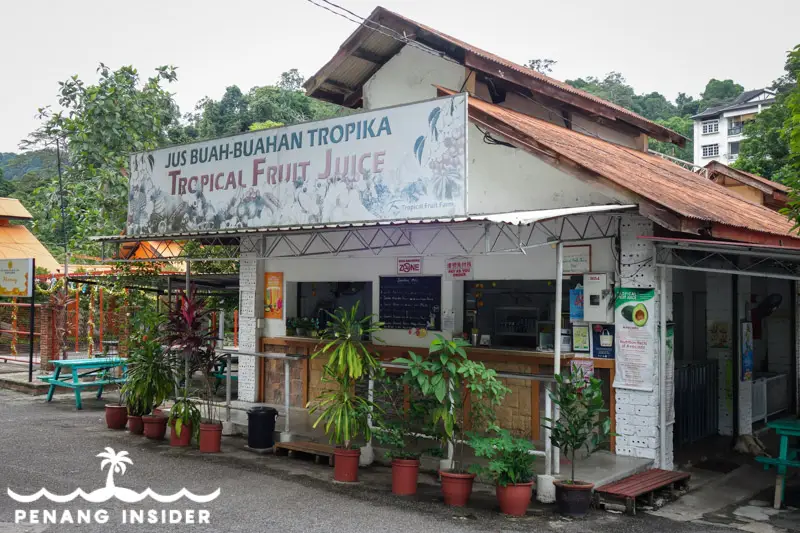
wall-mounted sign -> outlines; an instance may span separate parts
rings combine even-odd
[[[564,276],[571,275],[583,274],[592,271],[591,262],[591,245],[565,245],[563,248],[563,272]]]
[[[591,327],[592,331],[592,356],[595,358],[610,359],[615,359],[615,326],[612,324],[596,324]]]
[[[466,215],[466,187],[467,95],[461,94],[427,101],[291,126],[270,129],[132,155],[127,235],[140,235],[228,229],[462,216]]]
[[[571,289],[569,292],[569,305],[570,321],[572,322],[584,320],[584,291],[581,287],[580,289]]]
[[[655,290],[646,288],[628,288],[616,287],[615,292],[615,319],[617,338],[615,388],[649,391],[654,389],[654,365],[657,338],[655,332],[654,300]]]
[[[0,296],[9,297],[32,297],[33,293],[34,277],[33,259],[0,259]]]
[[[573,350],[576,352],[590,352],[590,346],[589,325],[577,325],[573,327]]]
[[[473,266],[471,258],[461,256],[447,259],[445,264],[446,280],[473,280]]]
[[[417,256],[413,257],[397,257],[397,275],[418,275],[422,274],[422,257]]]
[[[754,361],[753,357],[754,347],[753,322],[743,322],[741,326],[741,381],[752,381],[753,377]]]
[[[264,276],[265,277],[264,294],[264,306],[265,310],[264,317],[270,319],[283,319],[284,300],[283,289],[283,272],[266,272]]]

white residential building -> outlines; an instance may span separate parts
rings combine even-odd
[[[743,125],[763,109],[770,106],[774,102],[775,92],[768,89],[759,89],[744,92],[732,102],[721,106],[710,108],[694,116],[694,164],[702,167],[712,161],[718,161],[725,164],[735,161],[738,156],[743,137]]]

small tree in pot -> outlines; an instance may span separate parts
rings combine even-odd
[[[165,355],[160,342],[153,336],[144,335],[133,344],[128,362],[128,368],[126,382],[123,386],[121,392],[126,399],[129,411],[129,426],[133,434],[138,432],[137,421],[136,417],[140,417],[143,424],[143,431],[146,437],[156,440],[163,440],[166,430],[167,419],[162,415],[154,414],[154,409],[163,403],[170,396],[174,389],[175,376],[174,369],[169,359]]]
[[[357,482],[360,449],[353,447],[353,442],[361,435],[368,441],[372,435],[368,420],[371,412],[375,411],[373,404],[356,393],[355,387],[356,381],[365,377],[379,368],[378,360],[367,350],[364,339],[381,330],[383,324],[373,320],[372,316],[358,318],[359,303],[355,303],[350,311],[340,308],[330,315],[328,326],[323,332],[324,345],[310,357],[314,358],[328,356],[323,371],[323,382],[332,385],[329,390],[322,392],[314,402],[309,404],[311,414],[321,410],[313,428],[324,422],[326,434],[339,447],[335,450],[334,477],[337,481]]]
[[[612,435],[610,428],[610,418],[600,416],[607,412],[602,394],[602,380],[586,376],[582,368],[577,368],[572,374],[555,376],[556,382],[550,396],[553,402],[560,410],[560,418],[556,421],[546,417],[546,426],[551,432],[551,443],[562,450],[571,460],[571,473],[569,479],[555,482],[556,490],[556,501],[560,513],[569,516],[584,516],[590,507],[593,484],[575,480],[575,451],[584,446],[589,454]]]
[[[466,471],[463,463],[464,439],[462,423],[464,416],[468,414],[473,427],[485,427],[495,420],[494,410],[509,391],[496,376],[496,372],[479,362],[469,360],[465,348],[470,345],[460,337],[449,341],[439,334],[430,344],[428,356],[423,357],[409,351],[409,358],[397,358],[394,363],[407,365],[410,379],[417,381],[424,395],[436,398],[437,404],[430,414],[433,425],[439,429],[443,439],[443,444],[454,450],[453,461],[440,471],[443,497],[446,504],[456,506],[465,506],[471,493],[475,475]],[[471,398],[469,413],[465,413],[465,402],[467,397]]]
[[[196,402],[189,397],[185,387],[182,396],[176,400],[170,411],[169,418],[169,424],[171,429],[170,438],[170,445],[177,447],[185,447],[190,445],[192,438],[197,438],[199,434],[201,419],[202,419],[200,411],[197,406]]]
[[[470,444],[476,456],[488,459],[488,466],[472,465],[471,472],[493,479],[496,485],[496,493],[501,512],[515,516],[525,516],[532,494],[535,456],[530,452],[535,448],[529,439],[515,437],[507,430],[494,426],[489,429],[493,435],[470,434]]]

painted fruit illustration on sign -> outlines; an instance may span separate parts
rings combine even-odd
[[[648,317],[648,312],[644,304],[640,304],[634,305],[636,306],[631,305],[624,307],[621,311],[622,316],[627,320],[633,322],[637,327],[642,327],[647,323]]]

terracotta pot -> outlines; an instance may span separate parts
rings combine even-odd
[[[144,415],[142,419],[144,426],[144,436],[149,439],[154,440],[163,440],[165,437],[168,419],[164,416],[150,415]]]
[[[174,421],[170,423],[170,446],[177,447],[187,447],[191,445],[192,432],[192,428],[191,424],[182,424],[181,429],[180,436],[177,435]]]
[[[474,480],[476,476],[475,474],[454,473],[450,472],[440,471],[442,496],[443,495],[445,505],[460,507],[466,506],[471,494]]]
[[[567,483],[563,481],[555,481],[554,483],[556,490],[556,501],[558,512],[563,515],[573,517],[582,517],[589,511],[592,499],[593,484],[580,481],[576,481],[573,483]]]
[[[532,497],[532,492],[533,482],[527,482],[529,483],[510,484],[504,487],[499,485],[496,486],[496,494],[501,513],[514,516],[525,516]]]
[[[105,407],[105,417],[108,429],[120,430],[125,429],[128,420],[127,411],[127,406],[108,404]]]
[[[128,415],[128,428],[130,433],[138,435],[144,434],[143,433],[144,428],[143,423],[142,416]]]
[[[219,453],[221,449],[222,427],[222,423],[201,423],[199,433],[199,448],[202,453]]]
[[[420,463],[419,459],[393,459],[391,464],[392,466],[392,492],[396,495],[414,495],[417,491],[417,486]]]
[[[361,452],[360,449],[343,449],[337,448],[334,452],[335,459],[334,462],[334,480],[341,482],[354,482],[358,481],[358,474],[359,460]]]

